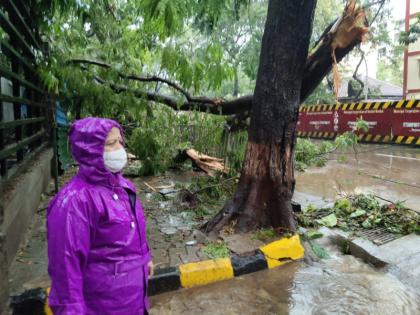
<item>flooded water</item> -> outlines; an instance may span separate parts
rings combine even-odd
[[[327,260],[321,265],[305,266],[296,272],[293,281],[293,285],[290,290],[290,296],[293,305],[288,313],[297,315],[304,314],[324,315],[329,314],[378,314],[382,315],[411,314],[415,315],[420,314],[419,293],[414,289],[403,284],[392,274],[377,270],[352,256],[348,255]]]
[[[232,315],[239,314],[243,315],[252,314],[264,315],[279,314],[304,315],[308,314],[319,315],[335,314],[368,315],[420,315],[420,295],[413,288],[406,286],[391,274],[381,270],[377,270],[352,256],[334,253],[332,249],[328,249],[332,258],[319,262],[296,262],[271,270],[267,270],[198,288],[180,290],[159,295],[151,298],[151,314],[193,314]]]
[[[336,161],[341,154],[333,154],[325,167],[318,168],[314,167],[302,172],[296,172],[296,190],[299,202],[314,203],[308,195],[329,200],[334,199],[339,193],[372,193],[386,199],[396,201],[404,201],[407,207],[420,212],[420,149],[410,147],[375,145],[364,145],[358,149],[359,153],[355,155],[352,151],[343,155],[348,159],[343,164]]]

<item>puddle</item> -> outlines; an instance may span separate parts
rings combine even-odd
[[[167,235],[171,235],[175,234],[179,231],[182,232],[186,231],[190,231],[194,228],[195,224],[192,220],[190,215],[186,215],[188,212],[182,212],[178,215],[165,215],[162,219],[158,221],[158,226],[161,232]]]
[[[329,199],[334,199],[340,193],[372,193],[389,200],[404,201],[407,207],[420,212],[420,172],[417,171],[420,167],[420,150],[412,148],[404,147],[375,146],[373,145],[367,146],[363,145],[357,150],[361,151],[355,157],[354,153],[346,153],[347,161],[341,164],[335,160],[328,161],[327,165],[321,168],[313,167],[309,168],[304,172],[296,172],[296,192],[305,195],[318,196],[321,202],[322,198]],[[339,157],[339,154],[334,154],[329,157],[335,159]],[[313,199],[312,204],[318,201]]]
[[[167,235],[173,235],[177,233],[179,231],[176,228],[172,227],[164,227],[160,229],[161,232]]]

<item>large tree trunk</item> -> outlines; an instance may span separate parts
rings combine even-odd
[[[234,221],[236,231],[247,231],[257,227],[270,225],[294,231],[295,227],[292,214],[291,201],[295,183],[293,173],[293,156],[295,137],[303,74],[307,57],[314,11],[316,0],[286,1],[270,0],[264,34],[262,42],[259,67],[254,95],[248,144],[240,180],[234,197],[216,217],[206,226],[206,230],[219,230],[228,222]]]

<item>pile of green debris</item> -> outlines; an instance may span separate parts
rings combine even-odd
[[[325,208],[318,208],[311,205],[307,207],[301,212],[297,214],[297,219],[300,225],[304,227],[312,227],[316,228],[321,226],[332,227],[337,227],[347,231],[354,231],[382,227],[394,234],[406,235],[412,233],[420,234],[420,215],[416,212],[406,208],[402,202],[381,204],[377,197],[372,195],[358,194],[339,199],[335,202],[333,207]]]

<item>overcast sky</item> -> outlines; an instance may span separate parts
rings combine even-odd
[[[400,20],[405,19],[406,0],[390,0],[390,3],[393,9],[393,16],[395,20]]]

